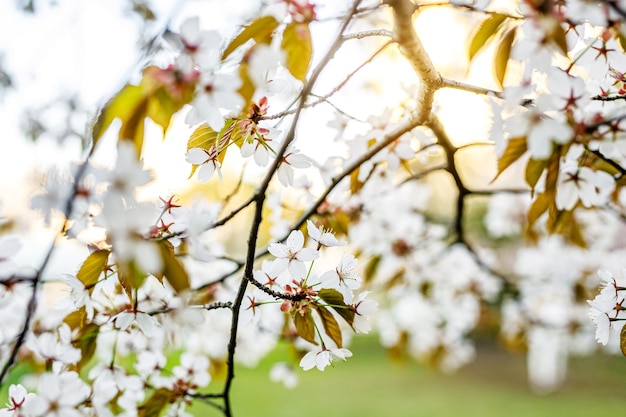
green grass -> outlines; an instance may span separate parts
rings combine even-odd
[[[400,364],[390,361],[383,350],[373,340],[357,339],[351,348],[355,355],[346,362],[320,372],[315,370],[300,373],[300,383],[296,389],[290,390],[268,380],[268,373],[272,360],[279,360],[282,353],[278,352],[255,369],[238,368],[234,382],[232,400],[235,417],[256,417],[261,416],[282,417],[335,416],[348,417],[391,416],[395,417],[446,416],[478,417],[503,416],[509,417],[526,416],[538,417],[622,415],[626,406],[626,359],[619,357],[598,357],[573,360],[570,367],[568,381],[558,393],[544,396],[535,395],[527,386],[523,355],[511,355],[493,347],[480,348],[478,359],[472,364],[453,375],[444,375],[411,362]],[[218,416],[221,414],[205,404],[191,408],[196,416]]]

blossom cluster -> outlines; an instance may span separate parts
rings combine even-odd
[[[348,343],[352,334],[377,331],[381,344],[392,351],[402,349],[418,360],[452,372],[475,357],[474,331],[497,333],[508,345],[527,349],[530,382],[541,392],[553,391],[563,380],[568,356],[603,349],[617,352],[622,327],[626,281],[607,271],[623,269],[626,151],[623,125],[626,70],[622,2],[524,2],[510,12],[492,10],[489,1],[436,6],[480,13],[485,18],[473,38],[472,56],[490,42],[496,43],[496,76],[499,91],[458,83],[440,76],[429,86],[430,61],[423,50],[408,56],[421,82],[405,88],[402,100],[356,117],[333,102],[357,79],[356,70],[322,96],[314,82],[348,41],[381,36],[399,43],[403,54],[420,43],[404,44],[410,25],[398,25],[394,37],[377,25],[390,24],[381,4],[359,8],[356,1],[345,25],[329,17],[340,28],[368,26],[364,33],[340,33],[322,60],[312,54],[320,10],[308,0],[265,1],[260,14],[230,39],[201,27],[199,16],[185,19],[169,40],[174,50],[168,65],[145,67],[139,85],[128,84],[104,107],[93,128],[94,153],[114,120],[121,120],[115,165],[108,169],[88,160],[65,171],[55,166],[29,203],[46,227],[60,226],[62,238],[55,242],[38,271],[16,261],[29,248],[15,235],[0,236],[0,315],[14,317],[17,310],[26,313],[17,320],[0,321],[0,357],[33,365],[35,377],[12,382],[2,417],[145,415],[166,409],[169,416],[189,416],[187,408],[195,398],[227,399],[232,371],[224,391],[215,388],[219,371],[235,365],[254,366],[280,343],[290,343],[294,357],[274,365],[269,377],[292,388],[297,382],[296,368],[322,370],[352,356]],[[472,145],[460,145],[448,135],[434,90],[452,87],[484,95],[491,112],[490,142],[477,143],[498,156],[496,179],[480,185],[464,170],[464,151]],[[137,196],[155,177],[142,163],[146,118],[166,130],[179,110],[193,130],[178,158],[187,162],[199,179],[178,197],[170,194],[152,202]],[[69,241],[82,247],[84,259],[76,271],[44,279],[47,260]],[[317,106],[333,108],[336,155],[301,139],[319,135]],[[497,187],[501,173],[523,163],[523,188]],[[230,194],[213,176],[239,183]],[[44,302],[60,286],[66,296]],[[304,146],[320,148],[315,157],[300,151]],[[390,3],[400,21],[399,1]],[[190,195],[220,195],[214,201]],[[355,90],[372,90],[366,81]],[[377,51],[357,71],[374,61]]]

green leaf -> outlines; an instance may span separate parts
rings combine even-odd
[[[332,289],[322,289],[318,292],[318,296],[335,310],[348,324],[352,327],[354,320],[355,313],[353,309],[349,305],[345,304],[342,294],[336,290]]]
[[[312,315],[310,311],[303,315],[296,309],[292,314],[293,321],[297,331],[300,337],[307,341],[316,345],[318,344],[315,338],[315,324]]]
[[[308,24],[304,23],[293,22],[288,24],[284,32],[281,47],[286,53],[286,66],[292,75],[299,80],[304,82],[308,71],[312,55],[312,44],[310,30]]]
[[[525,171],[525,179],[527,183],[531,188],[531,193],[534,193],[534,189],[540,177],[548,163],[548,160],[543,159],[541,160],[529,159]]]
[[[503,37],[497,47],[495,55],[494,65],[495,75],[498,82],[502,88],[503,84],[510,56],[512,45],[515,39],[516,33],[516,27],[508,31]]]
[[[80,349],[82,355],[80,360],[76,365],[79,371],[92,358],[96,350],[97,345],[96,341],[100,330],[100,326],[94,323],[89,324],[81,327],[76,339],[72,341],[72,345],[76,348]]]
[[[176,293],[184,292],[190,288],[190,282],[188,274],[182,264],[174,254],[173,247],[169,242],[165,241],[158,242],[164,267],[163,268],[163,274]]]
[[[240,46],[252,39],[256,42],[270,44],[274,30],[278,27],[279,23],[273,16],[263,16],[258,18],[248,25],[244,27],[243,31],[238,34],[229,44],[224,51],[222,55],[222,60],[226,59],[226,58]]]
[[[492,39],[506,20],[506,16],[495,12],[482,22],[477,28],[471,39],[468,53],[470,62],[476,54]]]
[[[147,400],[137,409],[138,413],[138,417],[158,417],[165,408],[169,403],[173,393],[169,390],[164,388],[160,388],[153,392],[153,393],[148,400]]]
[[[503,154],[498,161],[498,171],[496,175],[492,181],[493,183],[500,175],[500,174],[516,161],[527,151],[527,144],[526,137],[518,137],[509,139],[505,150]]]
[[[315,309],[320,316],[326,334],[334,341],[338,348],[342,348],[342,335],[341,330],[338,323],[331,312],[323,307],[319,307],[321,308]]]
[[[106,250],[97,250],[90,254],[81,266],[77,274],[77,278],[82,282],[90,294],[92,293],[95,285],[99,280],[100,277],[107,265],[110,251]]]

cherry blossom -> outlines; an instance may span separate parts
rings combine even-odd
[[[186,161],[192,164],[200,166],[198,173],[198,179],[202,182],[207,182],[216,171],[221,180],[222,176],[220,168],[220,164],[217,160],[216,150],[213,146],[210,151],[200,148],[193,148],[188,151],[185,156]]]
[[[304,236],[301,231],[295,230],[290,233],[285,244],[279,243],[273,243],[268,246],[268,251],[277,258],[274,262],[275,264],[275,271],[283,271],[287,269],[293,278],[300,279],[306,277],[307,272],[304,262],[312,261],[318,258],[319,254],[315,249],[303,247],[304,243]]]
[[[316,351],[314,350],[307,353],[300,361],[300,366],[306,371],[315,367],[319,370],[322,371],[333,362],[340,360],[344,361],[348,358],[352,356],[352,352],[350,350],[343,348],[324,348],[320,351]]]
[[[33,393],[28,393],[26,389],[20,384],[12,384],[9,388],[9,401],[6,405],[6,408],[0,409],[0,417],[25,417],[24,409],[28,407],[27,403],[37,396]]]
[[[82,381],[77,373],[73,372],[65,372],[60,374],[46,373],[42,375],[39,384],[39,394],[27,402],[24,407],[27,414],[36,417],[82,417],[83,415],[76,407],[86,401],[90,394],[90,389],[88,385]]]
[[[236,110],[243,106],[243,100],[237,91],[241,85],[241,81],[238,75],[222,73],[202,73],[200,77],[196,94],[192,103],[192,108],[187,115],[185,119],[186,123],[193,125],[205,122],[215,131],[218,132],[223,128],[225,121],[220,109]]]

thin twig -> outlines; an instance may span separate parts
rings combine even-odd
[[[502,92],[464,83],[454,80],[443,78],[443,88],[448,88],[471,92],[476,94],[485,95],[489,97],[493,97],[503,99]]]

